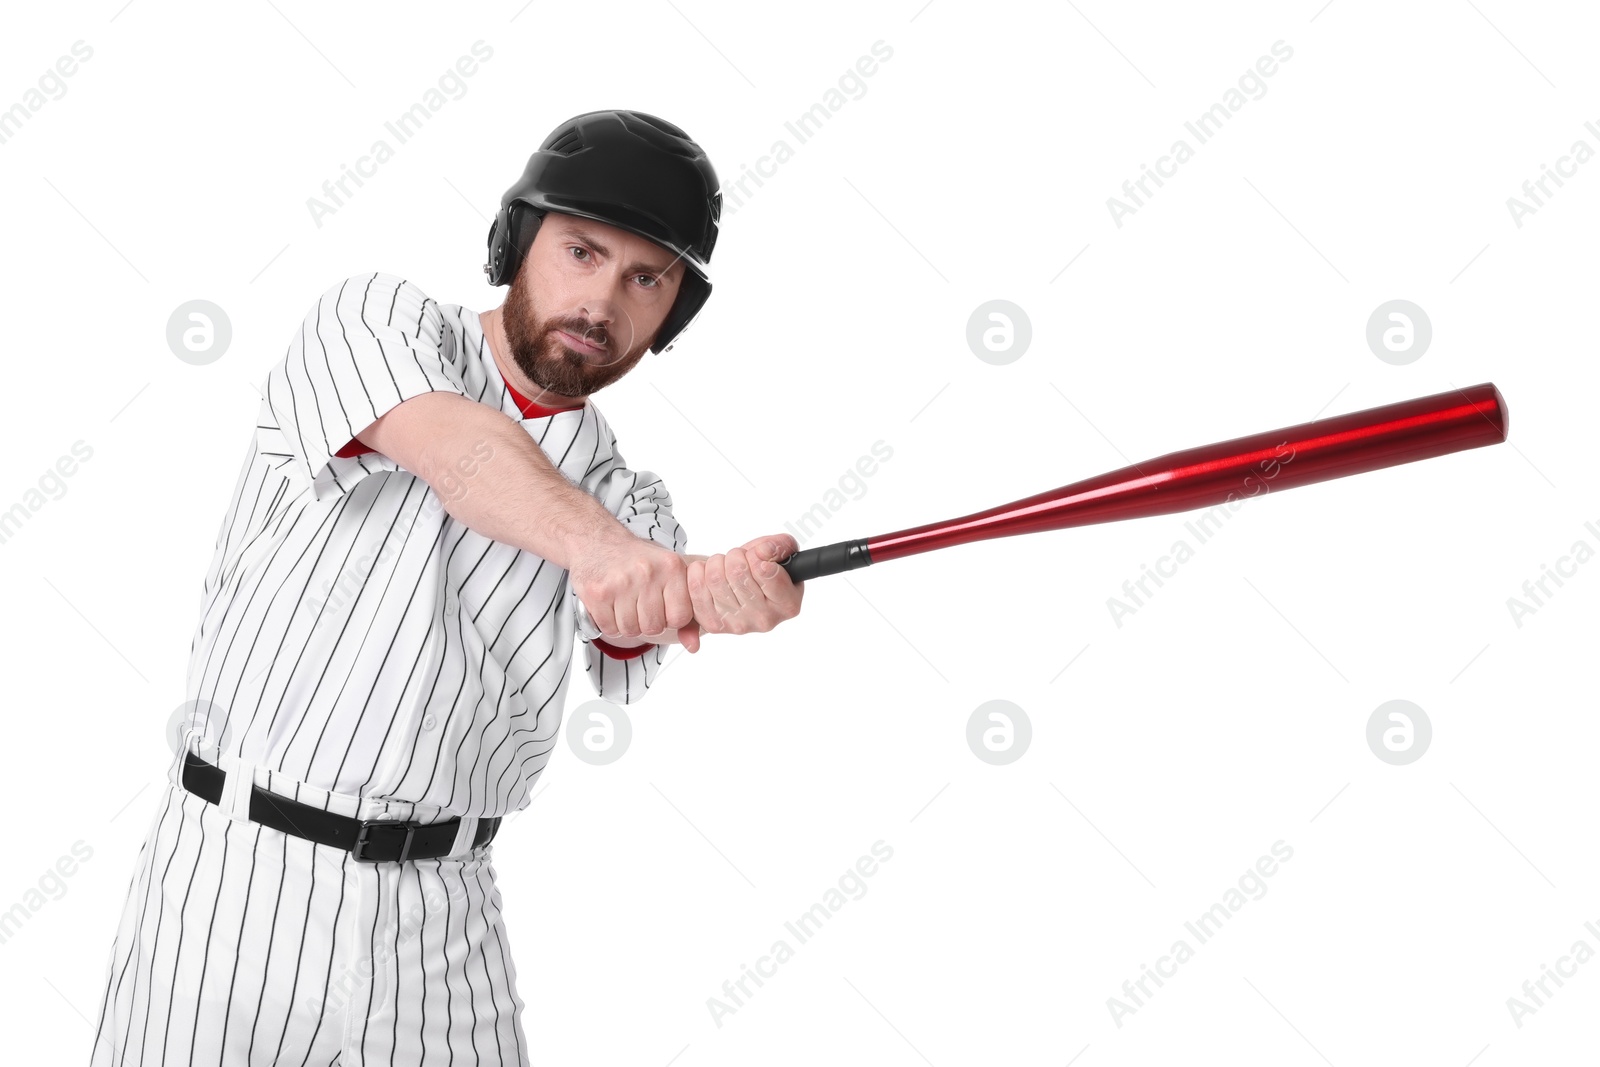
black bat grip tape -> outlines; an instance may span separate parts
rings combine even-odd
[[[809,579],[843,572],[867,566],[873,562],[868,552],[866,539],[843,542],[798,551],[780,564],[789,574],[791,581],[798,584]]]

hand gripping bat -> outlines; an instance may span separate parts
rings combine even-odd
[[[1503,442],[1508,432],[1505,400],[1492,382],[1477,385],[1175,452],[979,512],[878,536],[799,550],[781,563],[794,583],[968,542],[1205,508],[1252,496]]]

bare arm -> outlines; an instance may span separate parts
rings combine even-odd
[[[487,537],[523,549],[570,570],[583,539],[608,536],[608,526],[621,526],[596,499],[569,481],[535,442],[513,419],[486,405],[454,393],[435,391],[411,398],[389,411],[357,436],[364,443],[425,480],[438,493],[449,515]]]
[[[604,632],[630,638],[671,628],[692,651],[698,647],[698,628],[693,629],[694,615],[687,589],[687,561],[675,552],[633,534],[592,496],[568,480],[530,436],[510,416],[461,395],[440,390],[415,396],[394,407],[357,435],[359,440],[423,479],[438,493],[448,514],[484,536],[540,556],[569,571],[574,591]]]

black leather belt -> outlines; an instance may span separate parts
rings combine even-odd
[[[338,814],[275,794],[252,782],[248,813],[250,820],[294,836],[345,849],[357,860],[383,862],[435,858],[449,856],[461,821],[457,818],[430,824],[384,820],[362,820]],[[185,750],[182,780],[185,789],[213,803],[220,804],[227,772]],[[479,819],[472,849],[487,844],[496,834],[502,818]]]

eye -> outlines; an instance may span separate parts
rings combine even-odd
[[[569,246],[569,250],[581,261],[585,261],[589,254],[588,250],[581,246]]]
[[[656,288],[660,286],[660,280],[652,275],[644,274],[634,276],[638,279],[643,279],[646,288]]]

